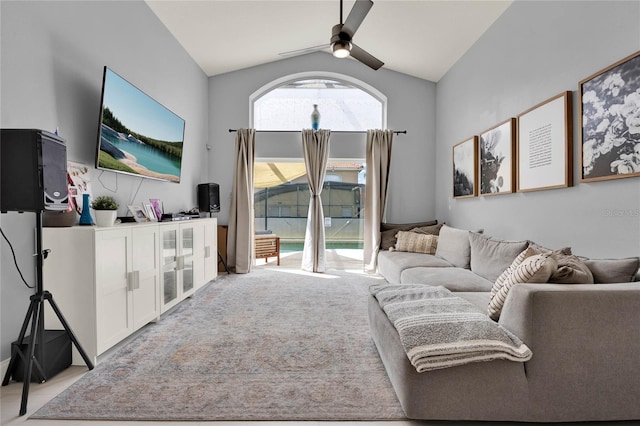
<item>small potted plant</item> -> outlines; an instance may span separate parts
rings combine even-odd
[[[117,217],[117,210],[119,206],[115,199],[110,196],[100,196],[91,202],[91,207],[95,210],[96,226],[107,227],[113,226]]]

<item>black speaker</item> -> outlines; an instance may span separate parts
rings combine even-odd
[[[54,210],[63,211],[68,208],[67,162],[65,141],[56,135],[45,131],[33,129],[1,129],[0,134],[0,211],[33,211]]]
[[[202,212],[220,212],[219,185],[215,183],[205,183],[197,185],[197,191],[199,211]]]

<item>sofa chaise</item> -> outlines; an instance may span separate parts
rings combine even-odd
[[[499,325],[516,336],[532,351],[529,361],[519,362],[497,359],[418,373],[409,360],[396,328],[373,295],[369,298],[369,320],[373,338],[396,393],[408,418],[417,419],[552,422],[618,420],[640,420],[640,259],[589,260],[572,255],[569,248],[552,251],[528,241],[520,242],[494,240],[479,233],[433,224],[413,224],[403,231],[390,230],[399,237],[391,247],[385,245],[385,231],[383,227],[383,245],[378,257],[378,271],[391,284],[417,284],[443,287],[490,315],[489,304],[497,291],[496,282],[512,273],[516,259],[531,251],[550,258],[554,270],[545,272],[544,282],[520,282],[510,287],[497,314],[493,313]],[[406,233],[436,235],[427,245],[432,245],[426,253],[401,251],[400,240]]]

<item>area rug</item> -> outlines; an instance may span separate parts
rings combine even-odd
[[[156,323],[150,325],[136,338],[117,350],[71,386],[30,417],[43,419],[209,421],[218,420],[395,420],[405,418],[370,335],[367,316],[367,297],[369,285],[381,282],[374,277],[342,271],[330,271],[324,274],[308,274],[296,271],[259,269],[249,274],[222,276]]]

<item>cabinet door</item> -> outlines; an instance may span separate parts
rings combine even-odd
[[[96,266],[97,350],[98,354],[103,352],[129,335],[133,330],[133,309],[131,301],[131,295],[128,288],[131,259],[130,230],[125,229],[112,229],[96,232]]]
[[[203,285],[216,278],[217,276],[218,253],[217,248],[217,219],[206,220],[204,224],[204,280]]]
[[[162,246],[161,251],[162,283],[161,304],[162,308],[161,311],[164,312],[179,302],[178,285],[178,273],[177,269],[178,263],[178,225],[164,225],[160,227],[161,231],[161,242]]]
[[[150,226],[135,228],[132,231],[132,270],[134,274],[134,282],[132,286],[134,324],[134,328],[137,329],[158,318],[160,314],[159,298],[158,297],[159,289],[158,244],[158,227]]]
[[[195,224],[180,224],[180,237],[179,241],[180,247],[179,257],[180,259],[178,266],[180,276],[179,281],[181,281],[181,294],[183,298],[191,294],[195,291],[195,285],[194,262],[195,257],[194,244]]]

